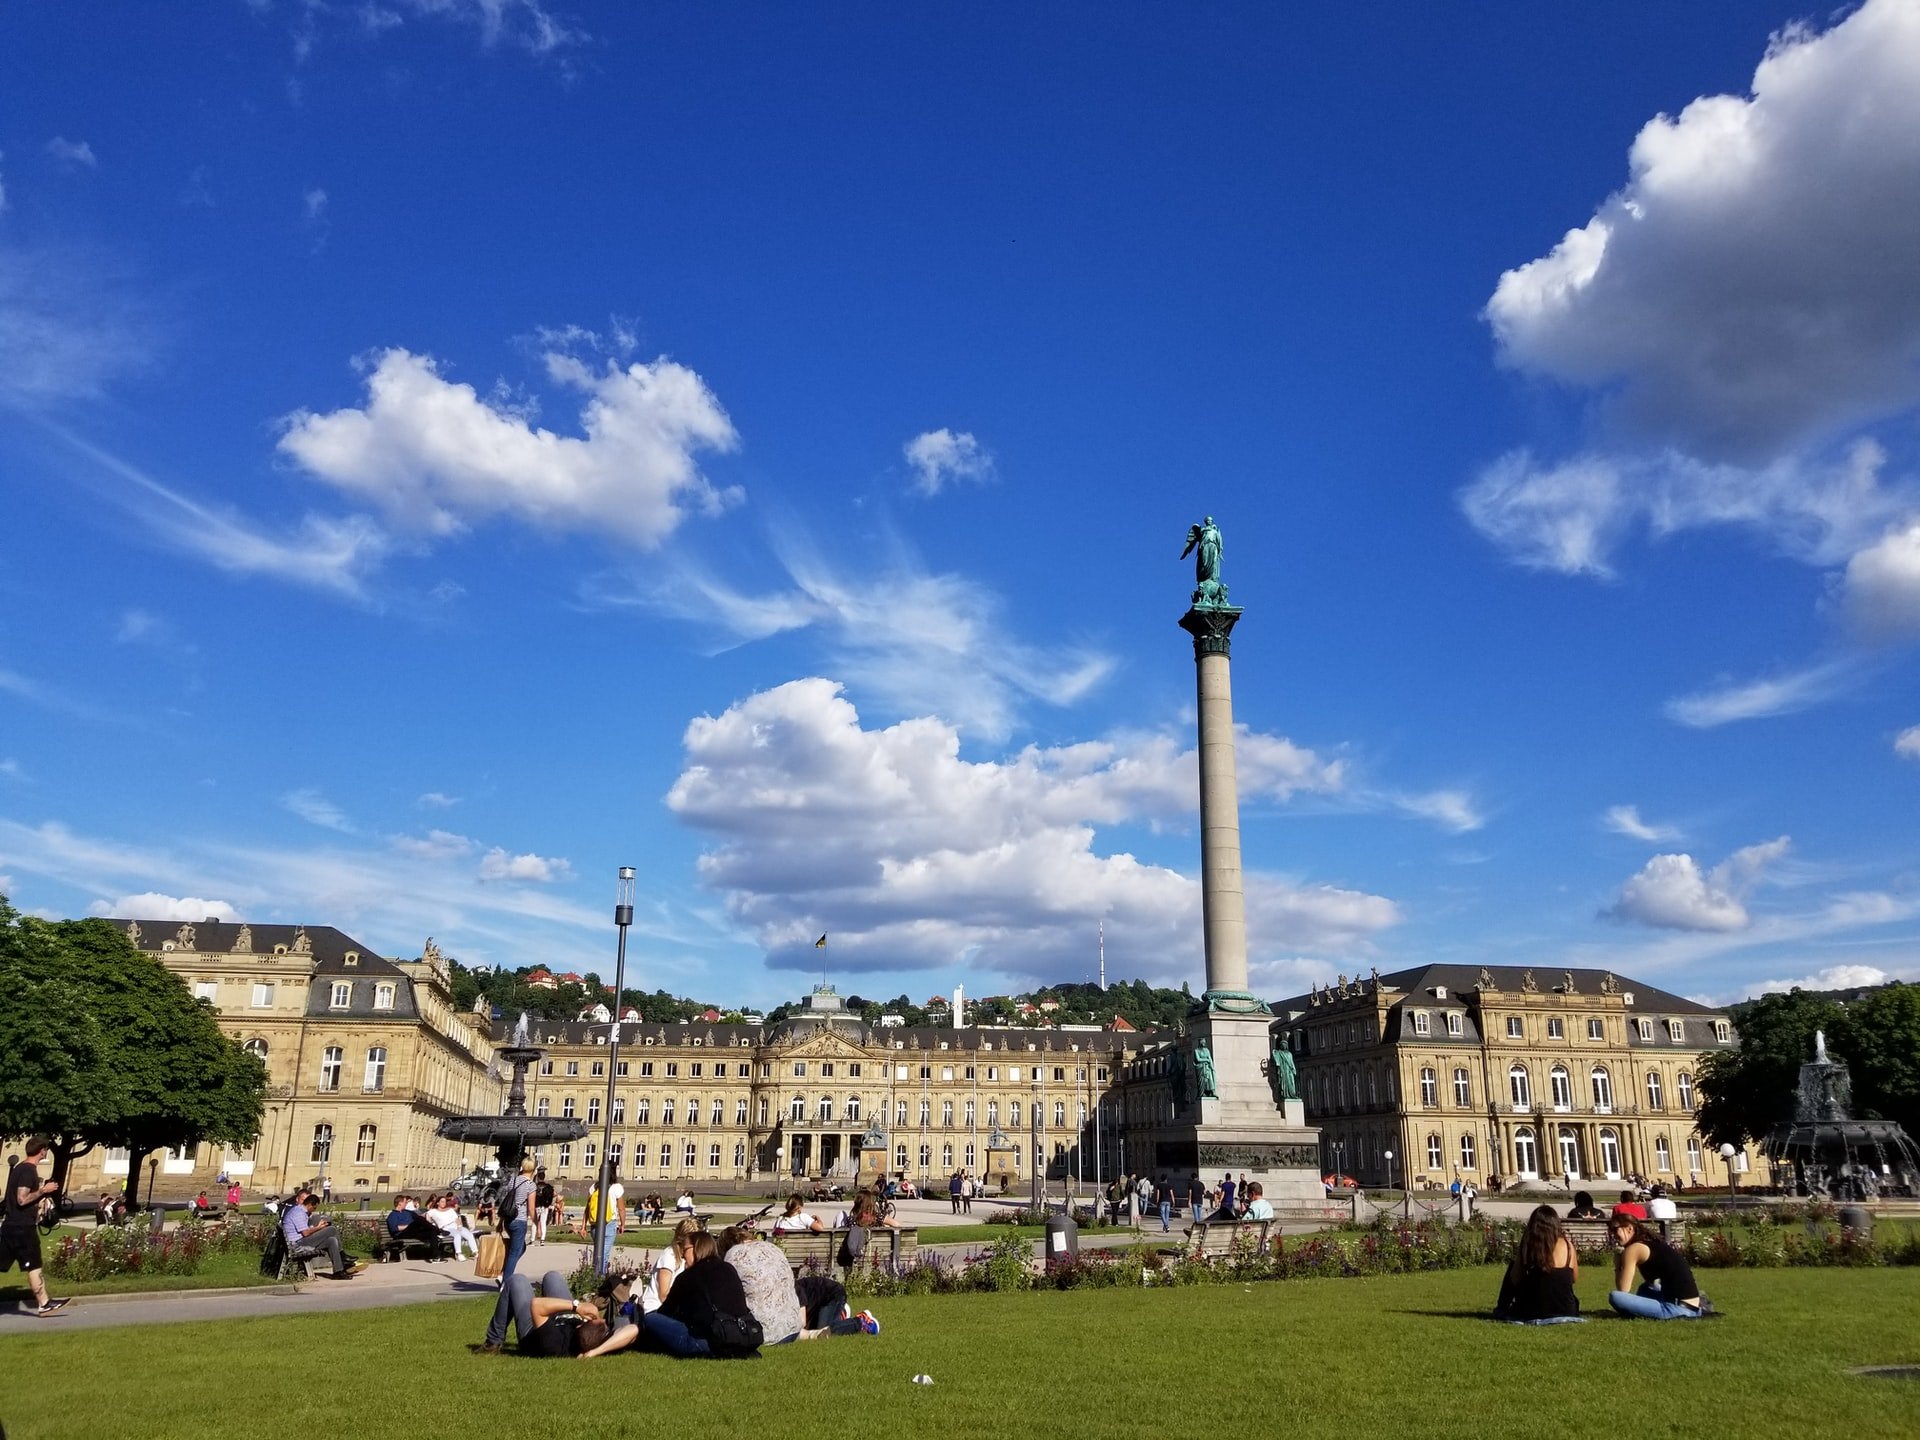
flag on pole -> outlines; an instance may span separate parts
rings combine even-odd
[[[827,935],[823,933],[814,943],[814,948],[825,948],[827,944]]]

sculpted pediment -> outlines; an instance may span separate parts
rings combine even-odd
[[[797,1058],[846,1059],[863,1059],[867,1053],[866,1049],[837,1033],[823,1030],[799,1042],[791,1048],[790,1054]]]

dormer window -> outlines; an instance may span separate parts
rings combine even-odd
[[[350,982],[335,982],[331,985],[330,996],[330,1009],[343,1010],[349,1008],[351,1001],[352,986]]]
[[[357,968],[360,960],[359,952],[347,951],[344,957],[345,966]]]
[[[390,983],[380,983],[375,986],[374,1001],[374,1009],[382,1011],[389,1011],[394,1008],[395,994],[395,986]]]

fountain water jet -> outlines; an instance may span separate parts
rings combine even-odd
[[[1776,1127],[1763,1146],[1781,1177],[1782,1188],[1794,1194],[1866,1201],[1885,1194],[1913,1195],[1920,1186],[1920,1151],[1896,1121],[1852,1119],[1850,1076],[1846,1065],[1829,1057],[1823,1031],[1816,1031],[1814,1058],[1800,1069],[1795,1118]]]
[[[526,1108],[526,1073],[545,1052],[531,1043],[528,1015],[522,1011],[509,1043],[500,1050],[499,1055],[514,1067],[503,1114],[456,1116],[441,1121],[436,1131],[442,1138],[495,1146],[503,1176],[515,1173],[529,1147],[578,1139],[588,1134],[588,1126],[576,1119],[528,1115]]]

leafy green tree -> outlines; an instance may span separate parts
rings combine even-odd
[[[205,1143],[249,1144],[257,1137],[267,1081],[263,1064],[220,1030],[211,1005],[194,999],[177,976],[133,946],[118,928],[101,919],[49,922],[19,915],[0,897],[0,1051],[11,1062],[0,1074],[0,1133],[45,1132],[54,1138],[55,1181],[63,1185],[70,1161],[97,1146],[124,1146],[130,1153],[128,1194],[135,1197],[142,1158],[156,1149]]]
[[[1800,1066],[1812,1057],[1815,1031],[1824,1029],[1830,1037],[1837,1037],[1846,1024],[1846,1013],[1836,1001],[1795,989],[1786,994],[1770,994],[1734,1011],[1740,1037],[1736,1049],[1712,1053],[1702,1061],[1697,1077],[1702,1097],[1696,1116],[1696,1126],[1713,1144],[1730,1143],[1738,1145],[1765,1137],[1777,1123],[1794,1115]]]
[[[1835,1057],[1848,1063],[1853,1085],[1854,1105],[1858,1114],[1897,1121],[1912,1135],[1920,1136],[1920,986],[1896,983],[1871,991],[1846,1005],[1844,1027],[1829,1042]]]

